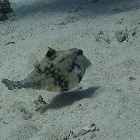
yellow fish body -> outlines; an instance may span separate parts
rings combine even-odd
[[[76,48],[74,48],[67,50],[61,51],[57,51],[51,48],[50,47],[47,53],[43,59],[38,63],[35,65],[35,69],[24,79],[20,81],[12,81],[7,79],[3,79],[2,82],[3,83],[4,83],[9,90],[25,88],[30,88],[42,90],[53,91],[53,92],[66,91],[70,90],[76,87],[80,82],[83,77],[86,70],[91,64],[91,62],[83,55],[83,51]]]

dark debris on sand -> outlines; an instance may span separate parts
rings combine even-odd
[[[8,19],[7,14],[13,11],[13,10],[10,6],[11,2],[10,4],[9,0],[0,0],[0,21],[4,21]]]

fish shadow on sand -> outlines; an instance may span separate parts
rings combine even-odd
[[[40,107],[40,112],[43,113],[47,111],[49,109],[57,109],[62,108],[66,106],[72,105],[75,102],[81,100],[85,98],[90,98],[94,96],[96,92],[96,90],[101,86],[97,86],[95,87],[91,87],[85,90],[77,90],[65,92],[63,92],[53,98],[50,103],[41,108]]]

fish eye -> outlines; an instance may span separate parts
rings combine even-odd
[[[49,49],[46,55],[48,58],[52,57],[55,53],[56,51],[54,49],[50,48]]]
[[[79,55],[83,55],[83,52],[80,48],[77,53]]]

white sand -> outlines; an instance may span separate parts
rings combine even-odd
[[[82,140],[140,140],[140,7],[140,0],[98,0],[94,3],[95,0],[24,0],[11,0],[11,6],[14,10],[15,15],[5,22],[0,22],[0,81],[4,78],[12,80],[19,80],[25,78],[30,72],[26,66],[27,60],[31,53],[36,54],[39,60],[43,58],[49,47],[62,50],[74,47],[80,48],[84,51],[84,55],[91,60],[92,65],[87,71],[80,85],[82,89],[78,91],[76,90],[66,93],[53,93],[46,91],[29,90],[25,89],[11,91],[6,88],[4,84],[0,83],[0,140]],[[123,31],[127,39],[120,43],[114,35],[119,31]],[[38,106],[34,103],[40,94],[48,105],[39,104]],[[96,130],[89,128],[93,122],[96,126]],[[10,42],[16,42],[13,44],[6,44]],[[81,128],[86,127],[84,132]]]

